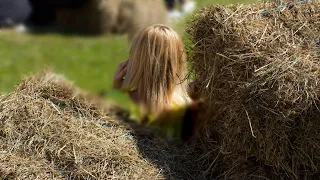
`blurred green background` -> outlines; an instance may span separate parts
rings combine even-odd
[[[94,93],[110,88],[112,83],[113,74],[118,64],[128,58],[129,47],[126,35],[115,35],[107,34],[103,36],[95,36],[97,37],[67,34],[49,33],[38,34],[18,33],[8,30],[0,30],[0,92],[9,92],[17,85],[22,77],[34,74],[44,69],[52,69],[54,72],[65,75],[66,78],[72,81],[81,88]],[[254,2],[253,0],[244,0],[240,1],[234,0],[196,0],[198,8],[214,4],[247,3]],[[181,34],[186,44],[189,42],[185,37],[184,30],[187,20],[191,17],[191,14],[179,22],[176,22],[172,27]]]

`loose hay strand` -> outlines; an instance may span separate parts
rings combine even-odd
[[[257,138],[254,134],[251,122],[248,112],[245,108],[243,105],[243,107],[246,113],[248,120],[251,132],[252,136],[255,138]]]

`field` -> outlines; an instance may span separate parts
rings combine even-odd
[[[126,60],[128,57],[129,46],[125,35],[112,35],[108,34],[103,36],[97,37],[50,32],[44,33],[34,33],[20,34],[6,30],[0,30],[0,92],[10,92],[23,76],[27,75],[31,75],[44,69],[51,69],[56,72],[64,75],[69,79],[75,82],[76,85],[88,91],[97,92],[110,88],[114,71],[119,62]],[[232,0],[221,0],[217,1],[209,0],[197,0],[198,8],[213,4],[222,4],[237,3],[240,1]],[[184,28],[188,18],[187,16],[182,22],[177,22],[173,27],[184,37]],[[254,2],[251,0],[245,0],[240,3]],[[184,38],[186,43],[188,42],[187,38]]]

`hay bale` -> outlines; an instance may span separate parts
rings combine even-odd
[[[202,168],[201,163],[196,163],[198,158],[195,147],[167,141],[158,136],[155,130],[140,124],[125,121],[124,117],[119,117],[116,108],[104,100],[98,99],[94,96],[84,92],[74,86],[61,76],[46,71],[35,76],[27,78],[20,83],[13,92],[0,95],[0,178],[35,179],[44,177],[48,179],[133,179],[203,179],[201,172]]]
[[[151,1],[141,0],[122,0],[119,6],[119,11],[117,19],[117,22],[115,26],[115,31],[120,33],[124,33],[128,32],[128,36],[129,42],[133,38],[135,34],[144,28],[153,24],[167,24],[167,13],[166,9],[162,0],[155,0]]]
[[[39,161],[48,162],[54,170],[61,172],[67,177],[75,179],[107,179],[111,178],[126,179],[154,179],[157,177],[161,178],[161,170],[157,168],[147,160],[141,157],[129,127],[115,120],[115,117],[111,111],[107,114],[103,113],[102,109],[96,107],[93,103],[86,101],[87,97],[71,84],[59,76],[49,73],[43,73],[25,80],[11,93],[0,96],[0,136],[6,145],[1,151],[15,152],[19,154],[1,154],[1,162],[5,162],[7,165],[2,164],[0,168],[4,166],[13,168],[17,162],[14,158],[21,159],[21,168],[26,168],[26,174],[41,171],[48,171],[41,163],[32,161],[25,157]],[[31,170],[26,167],[31,164]]]
[[[262,10],[274,8],[275,4],[266,3],[262,4],[222,6],[213,6],[197,12],[187,30],[194,44],[190,61],[191,68],[197,80],[198,93],[208,101],[208,124],[203,129],[200,143],[204,152],[204,158],[208,159],[207,176],[217,175],[229,179],[257,179],[261,178],[274,179],[306,179],[319,177],[320,171],[320,114],[319,110],[320,104],[319,96],[320,92],[320,49],[316,45],[320,32],[320,4],[318,0],[311,3],[303,4],[287,8],[281,11],[272,11],[264,15],[259,15]],[[216,171],[215,166],[221,166],[222,170]]]
[[[0,148],[1,146],[0,155],[0,179],[28,179],[32,180],[49,179],[63,179],[62,175],[50,168],[49,163],[42,162],[23,155],[21,153],[15,152],[11,150],[7,146],[1,139],[0,142]]]
[[[97,34],[101,34],[107,32],[111,32],[112,29],[116,21],[117,16],[118,12],[118,8],[120,1],[118,0],[88,0],[82,7],[76,8],[61,8],[57,9],[56,16],[56,21],[57,25],[64,28],[69,30],[88,33]]]

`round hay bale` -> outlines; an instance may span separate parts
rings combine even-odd
[[[119,6],[119,13],[117,18],[117,22],[115,26],[115,31],[121,33],[128,32],[128,36],[129,42],[133,38],[135,34],[144,28],[153,24],[167,24],[167,13],[166,9],[162,0],[144,1],[146,0],[122,0]]]
[[[112,32],[111,31],[116,21],[117,16],[118,12],[118,6],[121,1],[117,0],[88,0],[82,7],[76,8],[58,8],[56,13],[57,19],[56,21],[57,25],[68,30],[72,30],[72,31],[89,33],[96,34],[100,34],[108,32]]]
[[[198,94],[207,100],[208,106],[207,114],[208,123],[203,129],[200,144],[208,161],[207,177],[215,176],[219,178],[236,179],[307,179],[319,177],[320,171],[320,114],[319,110],[320,104],[320,49],[315,45],[320,33],[320,4],[317,0],[313,2],[294,6],[281,10],[277,10],[261,15],[262,10],[271,9],[277,5],[268,3],[264,4],[220,6],[213,6],[197,12],[187,30],[194,44],[190,61],[191,68],[197,80]],[[223,167],[222,171],[217,172],[215,166]]]

